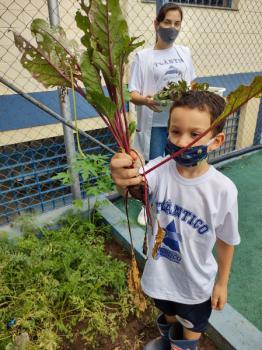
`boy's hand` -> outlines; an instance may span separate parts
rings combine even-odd
[[[131,150],[131,155],[124,153],[118,153],[113,156],[110,163],[112,178],[116,185],[124,189],[129,186],[141,184],[144,178],[139,174],[139,170],[141,163],[136,153]],[[133,168],[130,167],[133,166]]]
[[[212,294],[211,301],[212,308],[216,310],[222,310],[227,301],[227,285],[219,284],[218,282],[216,283],[215,283]]]

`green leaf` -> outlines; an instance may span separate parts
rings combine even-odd
[[[41,19],[33,20],[31,27],[31,32],[36,42],[35,46],[16,32],[14,33],[15,43],[18,48],[23,54],[21,60],[22,65],[40,82],[47,88],[57,86],[72,87],[82,95],[97,111],[109,127],[121,148],[123,146],[129,151],[129,145],[126,133],[121,131],[128,122],[122,118],[127,118],[126,114],[121,115],[120,111],[124,111],[124,101],[131,99],[123,87],[124,70],[129,54],[145,42],[137,42],[137,38],[129,37],[127,23],[122,13],[119,0],[89,0],[87,6],[84,0],[80,0],[81,11],[77,12],[75,19],[78,27],[83,33],[81,41],[86,50],[82,55],[80,65],[77,50],[77,44],[73,41],[69,41],[66,37],[65,31],[59,26],[51,28],[47,22]],[[106,86],[108,94],[103,91],[102,84]],[[122,123],[123,128],[117,127]],[[86,91],[82,89],[83,84]]]
[[[87,47],[88,46],[90,46],[90,22],[88,17],[83,15],[82,15],[80,11],[77,11],[75,18],[78,28],[84,31],[84,35],[81,39],[82,44]],[[84,6],[83,3],[82,6]]]
[[[135,49],[143,44],[143,42],[135,43],[136,38],[129,38],[127,24],[124,18],[119,4],[119,0],[93,0],[87,7],[82,0],[81,4],[82,14],[78,12],[76,18],[78,27],[85,33],[81,40],[87,49],[85,55],[82,59],[81,68],[87,93],[94,89],[97,90],[95,94],[90,94],[90,103],[95,103],[95,108],[107,116],[112,121],[116,109],[122,110],[122,98],[118,98],[124,90],[123,85],[123,79],[124,65],[127,61],[128,55]],[[97,94],[98,90],[98,81],[102,75],[106,84],[112,104],[106,99]],[[128,98],[127,94],[124,94],[123,100]],[[105,113],[106,108],[109,108],[109,112]],[[90,66],[93,66],[92,70],[90,74]]]
[[[86,93],[87,97],[90,92],[97,92],[102,94],[103,92],[102,86],[101,83],[101,78],[99,72],[94,66],[90,60],[89,54],[86,52],[82,55],[81,59],[81,63],[80,63],[83,79],[84,84],[86,88]]]
[[[262,93],[262,76],[256,76],[249,86],[244,86],[246,85],[241,85],[234,91],[229,94],[227,98],[227,102],[225,108],[223,112],[215,121],[212,125],[212,127],[218,124],[224,119],[231,114],[237,110],[243,105],[248,102],[251,98],[255,97]]]
[[[65,172],[58,173],[58,174],[52,177],[52,179],[56,180],[60,180],[65,185],[67,185],[71,183],[71,178],[70,173],[69,171],[65,171]]]
[[[129,91],[128,90],[127,86],[125,84],[124,87],[124,91],[123,92],[124,96],[124,100],[127,102],[129,102],[131,99],[131,95]]]
[[[35,39],[38,46],[33,46],[30,42],[14,31],[15,44],[19,50],[23,53],[21,60],[22,65],[31,73],[33,77],[45,86],[46,88],[58,86],[71,87],[70,71],[70,67],[75,75],[79,75],[80,73],[78,68],[77,57],[75,53],[76,45],[75,41],[71,41],[67,40],[64,30],[60,27],[51,28],[45,20],[41,19],[35,19],[31,25],[31,32]]]
[[[101,83],[101,80],[98,69],[90,62],[89,54],[86,51],[82,56],[81,63],[81,67],[83,79],[84,84],[86,88],[86,98],[91,105],[100,113],[105,116],[107,116],[109,120],[113,120],[115,112],[117,108],[113,101],[104,94]]]
[[[135,121],[131,121],[129,124],[128,128],[129,136],[132,136],[133,134],[136,130],[136,123]]]
[[[83,207],[83,200],[79,199],[75,199],[73,202],[74,207],[77,209],[82,209]]]
[[[113,122],[116,110],[117,110],[117,107],[115,103],[108,97],[103,94],[100,94],[96,92],[92,92],[91,94],[90,92],[91,99],[92,97],[93,104],[97,110],[98,111],[102,114],[108,117],[109,120]]]

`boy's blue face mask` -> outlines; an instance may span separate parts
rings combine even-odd
[[[179,164],[186,167],[191,167],[195,166],[201,161],[207,158],[208,154],[208,153],[207,149],[209,144],[213,142],[213,140],[210,140],[207,145],[203,145],[191,147],[186,150],[181,154],[174,158],[175,161]],[[168,138],[167,142],[166,149],[165,148],[166,153],[171,155],[172,154],[182,149],[183,148],[173,144]]]

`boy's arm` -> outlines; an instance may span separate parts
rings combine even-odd
[[[227,287],[233,258],[234,250],[234,246],[230,245],[219,239],[217,239],[216,246],[217,256],[218,268],[218,272],[211,299],[212,303],[212,308],[218,310],[222,310],[224,306],[227,301]]]

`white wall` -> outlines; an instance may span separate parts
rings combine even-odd
[[[249,72],[262,70],[262,0],[240,0],[238,11],[196,7],[190,6],[182,6],[184,13],[184,18],[181,31],[176,42],[190,47],[198,76],[217,75]],[[139,0],[127,0],[126,11],[131,35],[140,36],[146,40],[146,46],[150,46],[154,44],[155,37],[153,23],[155,16],[155,4],[149,3],[143,3]]]

